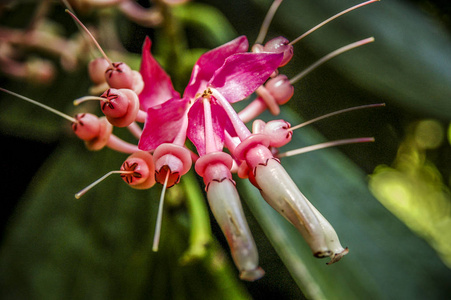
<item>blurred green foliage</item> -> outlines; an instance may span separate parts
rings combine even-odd
[[[370,188],[383,205],[410,227],[413,231],[427,240],[441,256],[447,266],[451,268],[451,234],[448,229],[451,225],[451,196],[450,191],[438,169],[427,157],[426,150],[438,148],[444,141],[444,129],[439,122],[431,120],[424,120],[412,125],[399,149],[396,159],[392,167],[382,165],[377,167],[370,181]]]

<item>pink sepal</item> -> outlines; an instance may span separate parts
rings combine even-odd
[[[180,98],[180,94],[174,90],[170,77],[168,75],[154,58],[150,51],[152,42],[149,37],[146,37],[143,47],[142,54],[142,60],[140,70],[144,83],[144,87],[142,91],[139,95],[141,109],[145,111],[152,106],[158,105],[172,98]]]
[[[147,118],[144,126],[142,135],[139,141],[138,148],[144,151],[150,151],[156,149],[161,143],[172,143],[182,127],[184,120],[186,117],[186,113],[189,107],[189,100],[185,98],[179,99],[174,98],[167,101],[160,105],[149,108],[147,112]]]
[[[237,53],[246,52],[249,46],[247,38],[245,36],[241,36],[227,43],[205,53],[199,58],[194,67],[191,76],[189,83],[186,88],[184,93],[184,97],[195,98],[197,93],[203,92],[206,88],[208,82],[212,77],[216,70],[222,66],[227,57]]]
[[[210,86],[215,88],[219,92],[231,103],[237,102],[242,100],[254,92],[258,87],[262,85],[277,68],[284,55],[280,53],[239,53],[228,57],[225,61],[223,66],[216,71],[209,82]]]

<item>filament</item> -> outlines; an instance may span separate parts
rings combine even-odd
[[[291,42],[289,44],[293,45],[311,33],[333,20],[347,13],[360,7],[379,1],[380,0],[370,0],[351,7],[327,19],[309,30]]]
[[[168,169],[160,198],[159,209],[158,211],[156,224],[154,237],[152,251],[157,252],[158,250],[161,231],[161,227],[163,211],[163,207],[165,194],[167,187],[168,180],[170,172]]]
[[[76,194],[75,193],[75,198],[78,199],[82,196],[92,188],[99,183],[108,177],[113,174],[131,174],[135,172],[133,171],[129,171],[117,170],[115,171],[111,171],[107,173],[89,185]]]
[[[0,91],[2,91],[9,94],[17,97],[21,99],[31,103],[35,105],[39,106],[53,113],[70,121],[74,123],[75,123],[79,122],[74,118],[57,110],[46,105],[29,98],[16,93],[5,89],[0,87]]]
[[[334,141],[322,143],[315,145],[304,147],[298,149],[285,152],[278,155],[276,156],[280,158],[283,157],[287,157],[296,155],[321,149],[337,146],[341,145],[357,143],[372,142],[376,140],[372,137],[366,137],[362,138],[346,139]]]
[[[273,18],[278,8],[282,2],[284,0],[274,0],[271,6],[266,15],[261,27],[257,38],[254,44],[261,44],[266,36],[268,29]]]
[[[290,78],[290,83],[293,84],[302,78],[322,64],[335,57],[345,52],[355,48],[366,44],[372,42],[374,42],[374,38],[370,37],[347,45],[340,48],[332,52],[321,58],[313,64],[297,75],[291,79]]]
[[[76,17],[74,13],[73,13],[68,9],[64,10],[73,17],[72,18],[85,30],[85,31],[91,38],[96,46],[99,50],[103,56],[111,66],[113,66],[112,62],[107,56],[97,41],[91,33],[81,21]]]
[[[340,114],[356,110],[368,108],[380,107],[385,106],[385,103],[381,103],[377,104],[373,104],[358,106],[344,109],[329,113],[324,115],[305,122],[287,129],[291,131],[292,131],[313,123],[326,118]]]

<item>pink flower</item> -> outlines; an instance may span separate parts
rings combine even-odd
[[[213,124],[214,143],[216,151],[222,151],[225,130],[233,135],[234,131],[223,108],[208,92],[208,88],[212,87],[231,103],[243,100],[263,84],[279,65],[283,55],[271,53],[247,53],[248,43],[246,36],[241,36],[225,44],[202,55],[195,65],[189,82],[181,99],[173,87],[170,78],[150,54],[150,40],[146,39],[144,47],[143,60],[140,71],[143,77],[145,87],[139,97],[141,109],[147,110],[147,117],[141,138],[138,145],[140,149],[146,151],[153,150],[163,143],[172,143],[177,138],[186,134],[196,147],[200,155],[205,155],[205,142],[206,144],[204,125],[205,116],[202,101],[198,100],[208,97],[211,101],[211,116]],[[184,124],[188,119],[188,126],[186,131]]]

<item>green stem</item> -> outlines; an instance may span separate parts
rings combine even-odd
[[[188,210],[191,220],[190,243],[189,247],[181,259],[183,265],[199,258],[203,258],[206,254],[207,247],[211,243],[212,239],[208,209],[204,197],[194,176],[193,172],[188,172],[183,178],[182,183],[186,192]]]
[[[181,70],[180,66],[182,65],[183,57],[187,50],[187,46],[186,37],[181,27],[180,21],[178,19],[173,13],[173,8],[167,4],[159,2],[163,19],[162,34],[159,36],[158,51],[161,55],[165,69],[171,76],[176,88],[180,88],[180,81],[183,74],[180,74]]]

